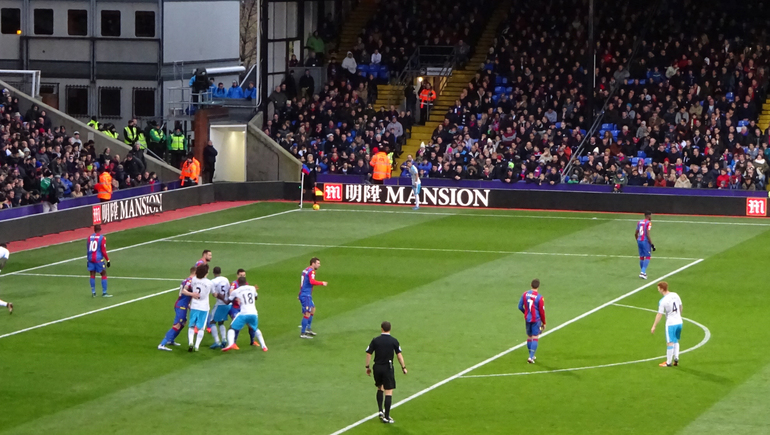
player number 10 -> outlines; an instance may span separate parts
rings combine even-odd
[[[90,243],[89,247],[89,251],[91,252],[95,252],[97,249],[97,242],[96,240],[92,240]]]

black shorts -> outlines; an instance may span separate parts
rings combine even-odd
[[[379,388],[381,385],[384,390],[392,390],[396,388],[395,377],[393,367],[388,365],[373,365],[373,376],[375,381],[375,385]]]

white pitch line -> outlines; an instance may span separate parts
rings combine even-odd
[[[662,280],[674,275],[695,265],[705,260],[703,259],[698,259],[665,275],[605,303],[599,306],[573,318],[541,334],[541,337],[546,336],[582,319],[608,306],[612,305],[653,285]],[[404,399],[393,404],[392,409],[400,406],[425,394],[474,370],[498,359],[526,345],[525,341],[499,353],[456,374],[434,384]],[[330,435],[339,435],[364,423],[377,417],[380,414],[376,413],[368,416],[337,431]]]
[[[299,211],[299,208],[285,211],[234,222],[229,223],[207,228],[188,232],[135,244],[114,249],[110,249],[110,252],[116,252],[143,246],[159,242],[209,231],[228,227],[239,224],[246,223]],[[85,259],[86,255],[63,260],[56,262],[50,263],[0,275],[0,279],[5,276],[19,275],[23,273],[48,267]]]
[[[539,371],[510,373],[478,375],[467,375],[460,377],[463,379],[484,378],[505,377],[529,375],[568,372],[611,367],[628,365],[659,360],[667,357],[664,355],[655,357],[631,361],[591,366]],[[710,340],[711,336],[710,330],[704,325],[691,319],[682,317],[682,319],[694,324],[699,327],[704,331],[704,338],[696,345],[680,352],[682,354],[694,351],[702,347]],[[620,304],[612,304],[615,306],[642,310],[657,313],[657,311],[652,309]]]
[[[322,209],[327,212],[378,213],[401,214],[448,216],[479,217],[514,218],[539,219],[583,220],[617,221],[624,222],[638,222],[640,219],[626,218],[614,218],[592,217],[540,215],[518,215],[496,214],[466,213],[434,212],[409,211],[387,210],[369,210],[347,209]],[[739,222],[699,221],[680,220],[654,219],[655,224],[664,223],[689,224],[722,225],[732,225],[749,226],[770,227],[770,223]]]
[[[174,288],[170,289],[144,296],[105,307],[79,314],[41,324],[0,335],[0,339],[16,335],[33,330],[60,323],[108,310],[114,308],[154,297],[171,292],[180,290],[178,286]]]
[[[167,278],[145,277],[133,277],[113,276],[109,276],[109,279],[137,280],[160,281],[170,281],[181,282],[184,280],[177,278]],[[17,273],[17,275],[22,276],[48,277],[75,278],[83,279],[88,275],[76,275],[54,274],[21,273]]]
[[[559,253],[516,251],[488,250],[475,250],[431,248],[399,247],[387,247],[344,245],[305,244],[285,243],[257,242],[229,241],[216,241],[208,240],[204,241],[188,240],[177,240],[167,240],[168,242],[179,243],[218,244],[243,245],[295,247],[329,249],[341,248],[346,249],[381,250],[415,251],[434,252],[495,254],[514,255],[530,255],[553,256],[578,257],[619,258],[638,258],[638,256],[626,255],[594,254],[574,253]],[[655,259],[669,260],[682,260],[690,261],[697,260],[697,258],[679,257],[657,257],[656,255]]]

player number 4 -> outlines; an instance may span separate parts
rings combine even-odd
[[[678,308],[675,302],[673,305],[673,312],[678,312]]]

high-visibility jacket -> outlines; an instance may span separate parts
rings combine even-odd
[[[197,185],[201,169],[200,168],[200,164],[197,159],[193,158],[191,163],[187,159],[182,163],[180,178],[182,184],[180,184],[184,187],[185,179],[190,179]]]
[[[118,134],[117,132],[113,132],[105,130],[104,132],[105,134],[106,135],[113,138],[117,140],[118,138]]]
[[[146,138],[143,132],[138,133],[138,137],[136,143],[138,143],[140,145],[140,149],[142,149],[143,150],[147,148],[147,143]]]
[[[170,139],[168,149],[172,151],[184,151],[185,147],[186,137],[182,134],[178,135],[172,134],[169,139]]]
[[[99,122],[97,121],[92,120],[87,123],[87,126],[91,127],[96,130],[99,130],[100,126]]]
[[[384,151],[379,151],[370,161],[370,165],[374,168],[373,171],[372,178],[376,180],[383,180],[391,177],[391,165],[388,157]]]
[[[97,198],[104,200],[110,200],[112,192],[112,178],[110,174],[106,171],[99,174],[99,182],[95,186],[97,193]]]
[[[425,104],[432,104],[433,102],[436,98],[436,93],[432,89],[428,89],[426,88],[421,91],[419,95],[420,101],[420,108],[423,108]]]
[[[138,129],[135,127],[126,126],[124,129],[124,143],[125,143],[130,146],[134,143],[137,138]]]

